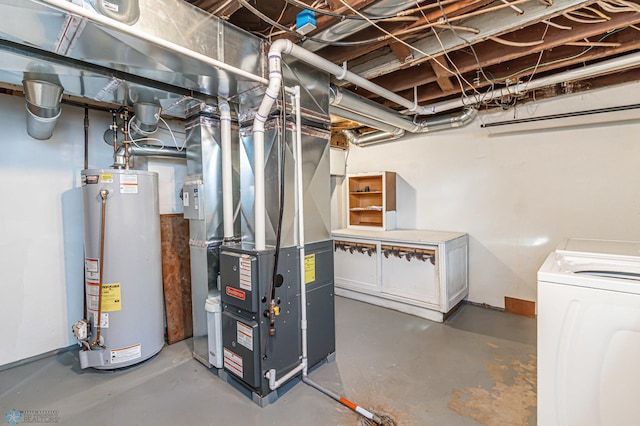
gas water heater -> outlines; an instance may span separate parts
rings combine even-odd
[[[73,324],[73,331],[82,348],[79,355],[81,368],[112,369],[129,366],[148,359],[160,351],[164,344],[163,301],[160,230],[158,195],[158,175],[153,172],[134,170],[101,169],[97,170],[83,170],[81,174],[82,182],[85,259],[85,286],[86,318]]]

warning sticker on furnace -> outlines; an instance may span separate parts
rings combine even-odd
[[[116,283],[106,284],[106,283],[102,285],[102,295],[101,308],[102,312],[112,312],[121,310],[121,294],[120,283]]]
[[[239,257],[239,284],[240,288],[248,291],[252,291],[252,284],[251,273],[252,275],[251,266],[251,258],[247,258]]]
[[[226,369],[242,378],[243,376],[243,358],[226,348],[224,348],[224,366]]]
[[[304,261],[305,283],[306,284],[316,281],[316,254],[305,255]]]
[[[110,351],[111,359],[111,364],[121,363],[141,358],[141,344],[137,344],[128,347],[116,349]]]
[[[240,322],[237,322],[237,343],[252,351],[253,351],[253,329],[250,327]]]

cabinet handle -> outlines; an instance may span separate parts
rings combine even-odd
[[[371,257],[375,253],[377,249],[376,245],[370,244],[349,242],[336,240],[334,243],[334,251],[340,250],[346,252],[353,253],[354,251],[361,254],[366,254]]]
[[[389,256],[400,258],[404,258],[409,262],[414,258],[425,263],[428,259],[435,266],[435,250],[415,248],[404,247],[387,245],[381,245],[382,254],[386,257],[384,258],[389,258]]]

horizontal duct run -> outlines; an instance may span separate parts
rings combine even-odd
[[[142,145],[140,144],[134,145],[128,144],[128,152],[129,156],[137,156],[142,157],[153,156],[173,158],[181,158],[186,159],[187,149],[180,149],[173,147],[162,147],[151,145]],[[125,154],[125,145],[120,145],[114,156],[114,166],[119,167],[124,167],[126,163]]]
[[[402,136],[407,132],[412,133],[424,133],[465,126],[475,119],[478,110],[470,107],[465,108],[456,113],[430,117],[417,121],[412,120],[389,108],[385,107],[370,100],[332,85],[330,92],[331,113],[338,116],[378,129],[379,131],[360,135],[352,131],[343,131],[349,142],[361,146],[392,141]]]

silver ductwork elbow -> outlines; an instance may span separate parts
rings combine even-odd
[[[476,108],[468,107],[456,113],[426,119],[420,123],[423,129],[419,132],[430,132],[454,128],[463,127],[469,124],[477,117],[478,111]]]
[[[124,168],[126,163],[125,156],[125,147],[124,145],[120,145],[114,154],[114,162],[113,167],[116,168],[121,169],[119,168]]]
[[[61,109],[60,105],[64,89],[61,85],[41,80],[28,80],[26,79],[22,81],[25,96],[27,113],[27,133],[32,137],[39,140],[46,140],[51,138],[57,121],[61,114]]]
[[[405,131],[401,130],[396,133],[391,133],[380,131],[371,132],[366,134],[361,135],[357,135],[354,131],[350,130],[343,130],[342,133],[346,138],[348,142],[357,146],[363,147],[368,145],[377,144],[393,141],[405,135]]]

